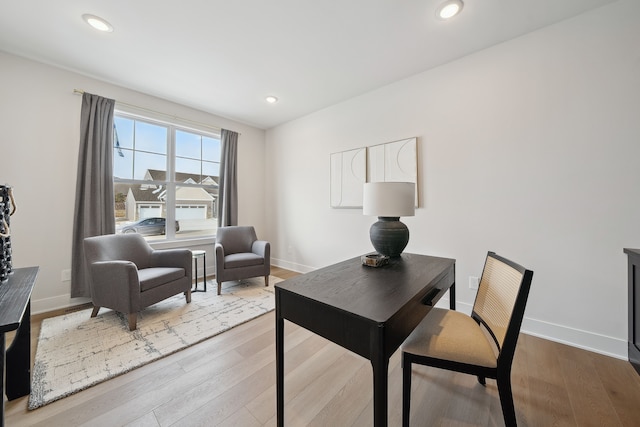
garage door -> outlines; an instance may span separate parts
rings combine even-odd
[[[181,205],[176,207],[176,220],[199,219],[206,219],[206,205]]]
[[[162,211],[161,205],[139,205],[138,216],[139,220],[140,219],[155,217],[161,217]]]

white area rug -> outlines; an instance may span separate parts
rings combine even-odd
[[[129,332],[127,316],[103,308],[97,318],[90,318],[91,309],[84,310],[43,320],[32,375],[32,390],[29,401],[29,409],[35,409],[188,347],[273,310],[275,305],[273,284],[278,283],[281,279],[271,276],[269,287],[264,287],[264,278],[256,278],[243,281],[231,287],[223,288],[222,295],[217,295],[215,282],[208,281],[208,292],[192,293],[191,304],[186,304],[184,295],[180,294],[145,309],[138,315],[137,330]]]

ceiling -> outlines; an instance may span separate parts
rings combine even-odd
[[[466,0],[462,13],[450,21],[437,20],[434,9],[445,0],[57,0],[0,0],[0,50],[54,65],[102,80],[265,129],[302,116],[496,44],[615,1],[611,0]],[[85,13],[98,15],[114,25],[113,33],[98,33],[80,18]],[[267,94],[280,98],[276,104],[265,103]]]

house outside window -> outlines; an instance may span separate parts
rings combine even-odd
[[[114,194],[116,233],[139,233],[149,240],[173,240],[214,236],[217,228],[218,188],[220,165],[220,132],[189,128],[178,124],[163,122],[123,112],[116,111],[114,118]]]

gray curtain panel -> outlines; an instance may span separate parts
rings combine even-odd
[[[95,95],[84,93],[82,99],[80,137],[73,230],[72,251],[71,297],[90,297],[89,277],[85,263],[83,243],[85,237],[115,233],[115,222],[113,182],[113,121],[115,101]]]
[[[237,147],[238,133],[224,129],[221,130],[221,160],[219,185],[218,218],[218,227],[227,226],[238,225],[238,206],[237,183]]]

